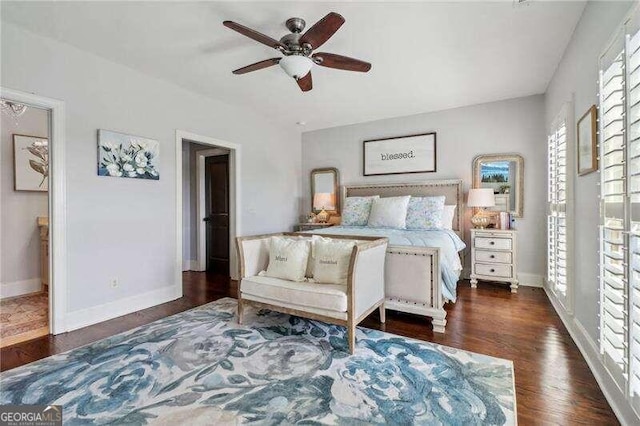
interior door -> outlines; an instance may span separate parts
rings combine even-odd
[[[229,155],[224,155],[207,157],[205,161],[205,203],[206,241],[207,272],[229,276]]]

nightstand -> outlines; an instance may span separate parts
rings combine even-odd
[[[511,293],[517,293],[518,286],[516,256],[517,240],[516,230],[482,229],[471,229],[471,287],[476,289],[478,280],[510,283]]]
[[[314,230],[327,228],[336,225],[332,223],[299,223],[296,227],[296,231],[298,232]]]

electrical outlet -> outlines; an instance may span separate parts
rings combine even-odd
[[[111,280],[111,288],[115,288],[114,289],[118,287],[119,285],[118,279],[116,278],[115,278]]]

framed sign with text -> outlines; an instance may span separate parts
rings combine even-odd
[[[436,132],[372,140],[365,140],[363,144],[363,176],[386,175],[395,174],[436,172]]]

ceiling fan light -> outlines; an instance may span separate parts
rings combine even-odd
[[[309,58],[305,56],[297,55],[284,56],[280,61],[279,64],[286,73],[291,77],[296,79],[301,78],[307,75],[311,69],[314,62]]]

